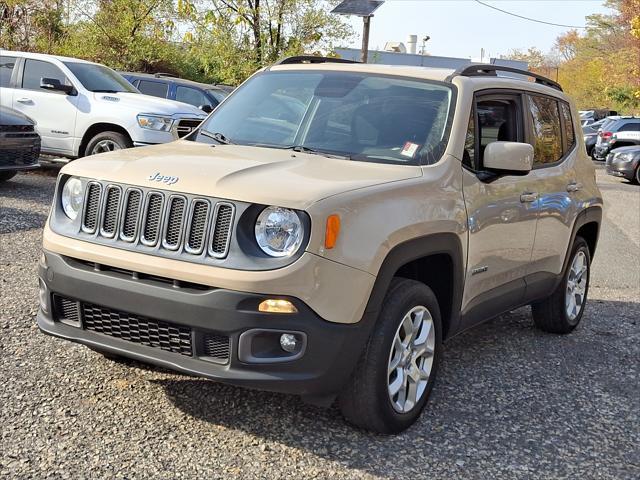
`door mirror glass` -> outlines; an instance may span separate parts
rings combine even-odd
[[[509,142],[497,141],[488,144],[485,149],[484,156],[484,167],[489,170],[506,173],[517,174],[525,174],[531,171],[533,165],[534,149],[530,144],[517,142]]]
[[[63,92],[67,94],[71,94],[74,90],[73,86],[69,85],[62,84],[58,79],[53,78],[49,78],[43,77],[40,82],[40,88],[47,90],[54,91],[58,91]]]
[[[210,113],[213,111],[213,107],[212,106],[208,104],[203,104],[205,105],[199,105],[201,106],[197,107],[206,113]]]

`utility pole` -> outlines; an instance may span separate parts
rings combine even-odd
[[[373,15],[363,17],[363,34],[362,39],[361,62],[363,63],[367,63],[368,57],[368,51],[370,26],[370,22]]]

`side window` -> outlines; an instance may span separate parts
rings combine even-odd
[[[144,94],[162,98],[166,98],[168,88],[168,84],[164,82],[152,81],[144,80],[140,80],[137,88]]]
[[[640,122],[628,122],[626,123],[620,127],[618,131],[640,131]]]
[[[478,128],[475,133],[479,138],[479,164],[482,165],[483,157],[486,146],[490,143],[498,141],[506,141],[515,142],[522,141],[521,134],[520,107],[519,97],[514,96],[508,97],[491,96],[490,98],[481,98],[476,101],[477,123]]]
[[[10,82],[12,74],[16,61],[16,57],[0,56],[0,87],[9,87]]]
[[[534,139],[534,167],[557,162],[563,155],[561,127],[558,102],[552,98],[535,95],[530,95],[529,100]]]
[[[40,90],[41,79],[46,78],[50,78],[59,80],[61,84],[72,85],[69,81],[58,67],[48,62],[44,61],[30,59],[26,59],[23,76],[22,85],[22,89],[36,90]],[[44,92],[47,90],[41,90]]]
[[[176,100],[180,102],[187,103],[197,107],[211,103],[203,93],[196,89],[182,86],[178,86],[176,93]]]
[[[469,121],[468,128],[466,135],[462,161],[464,165],[473,170],[476,170],[475,163],[475,108],[472,108]]]
[[[564,131],[566,142],[566,148],[565,153],[573,148],[575,144],[575,130],[571,114],[570,107],[567,103],[561,102],[560,105],[564,123]]]

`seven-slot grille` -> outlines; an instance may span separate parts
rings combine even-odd
[[[104,185],[94,181],[87,183],[81,228],[83,232],[105,238],[172,251],[184,252],[189,255],[206,255],[218,259],[225,258],[228,253],[235,211],[233,204],[210,199],[198,198],[189,199],[185,196],[155,191],[143,192],[141,189],[112,184]]]

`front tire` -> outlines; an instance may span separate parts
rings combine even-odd
[[[591,257],[587,243],[582,237],[577,236],[572,247],[568,264],[565,272],[560,283],[554,292],[545,300],[532,304],[533,319],[537,327],[545,332],[563,334],[571,333],[578,325],[583,315],[587,299],[590,274]]]
[[[83,156],[86,156],[129,148],[133,147],[133,144],[129,137],[119,132],[107,131],[96,134],[90,141],[89,140]]]
[[[394,277],[385,299],[377,322],[349,383],[338,399],[343,416],[352,424],[374,432],[388,434],[401,432],[413,424],[419,416],[429,397],[435,381],[442,345],[442,333],[440,312],[437,300],[430,288],[420,282]]]
[[[9,170],[7,171],[1,171],[0,174],[0,182],[4,182],[9,180],[15,176],[18,172],[14,170]]]
[[[636,168],[635,173],[635,174],[632,180],[632,182],[636,184],[636,185],[640,185],[640,162]]]

